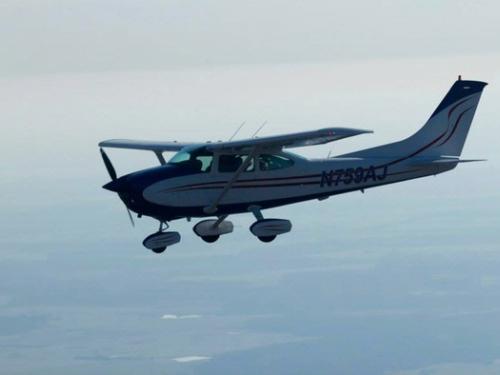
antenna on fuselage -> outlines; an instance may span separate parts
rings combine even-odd
[[[244,125],[245,125],[246,121],[243,121],[241,124],[229,139],[228,141],[231,141],[239,132]]]
[[[267,120],[262,123],[262,124],[255,132],[251,137],[251,138],[255,138],[256,136],[260,131],[267,123]]]

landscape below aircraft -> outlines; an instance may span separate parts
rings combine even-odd
[[[194,143],[127,140],[109,140],[99,143],[101,155],[112,181],[102,187],[117,193],[126,206],[133,224],[130,211],[157,219],[160,223],[158,231],[144,239],[143,245],[156,253],[161,253],[168,247],[180,241],[180,233],[168,230],[168,222],[178,219],[213,217],[199,222],[193,227],[194,232],[206,242],[212,242],[233,231],[233,224],[227,220],[228,215],[249,212],[257,218],[250,228],[251,233],[264,242],[270,242],[279,235],[289,232],[292,226],[289,220],[263,217],[262,210],[314,199],[323,200],[330,196],[374,187],[442,173],[455,168],[458,163],[479,160],[462,160],[460,156],[481,95],[486,83],[478,81],[461,80],[460,76],[421,129],[411,136],[401,141],[323,159],[308,159],[288,151],[292,148],[324,144],[353,136],[373,132],[368,130],[334,127],[297,133],[222,142]],[[104,147],[153,151],[161,165],[118,177],[112,164],[104,151]],[[163,152],[177,152],[168,162],[164,159]]]

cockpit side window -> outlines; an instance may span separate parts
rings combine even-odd
[[[212,167],[213,159],[213,155],[211,154],[207,154],[205,155],[198,155],[194,158],[198,161],[197,162],[201,163],[200,171],[203,172],[210,172]]]
[[[290,167],[294,164],[293,160],[283,155],[267,154],[262,154],[258,156],[258,161],[260,170],[265,171],[282,169]]]
[[[196,149],[198,150],[185,151],[181,151],[174,156],[169,162],[169,164],[174,164],[186,168],[188,168],[194,171],[203,173],[210,172],[213,162],[213,154],[204,149]]]
[[[236,172],[238,169],[246,159],[246,158],[250,156],[243,154],[224,154],[219,156],[218,167],[219,172],[225,173],[230,172]],[[250,172],[255,170],[255,164],[253,156],[248,166],[246,167],[244,172]]]

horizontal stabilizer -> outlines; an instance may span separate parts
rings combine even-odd
[[[449,156],[441,156],[437,158],[415,158],[410,161],[411,165],[418,166],[423,166],[421,167],[427,166],[447,164],[455,164],[460,163],[475,162],[486,161],[486,159],[460,159],[459,157]]]

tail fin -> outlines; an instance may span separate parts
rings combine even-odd
[[[342,156],[357,157],[389,157],[405,155],[412,156],[436,156],[443,155],[460,156],[471,124],[483,90],[487,83],[478,81],[467,81],[459,79],[452,86],[447,94],[422,128],[413,135],[405,140],[360,151]]]
[[[486,83],[478,81],[463,81],[459,79],[453,85],[438,107],[424,126],[413,137],[415,142],[419,142],[420,139],[425,141],[429,139],[434,142],[430,148],[424,151],[423,155],[449,155],[460,156],[481,95]]]

